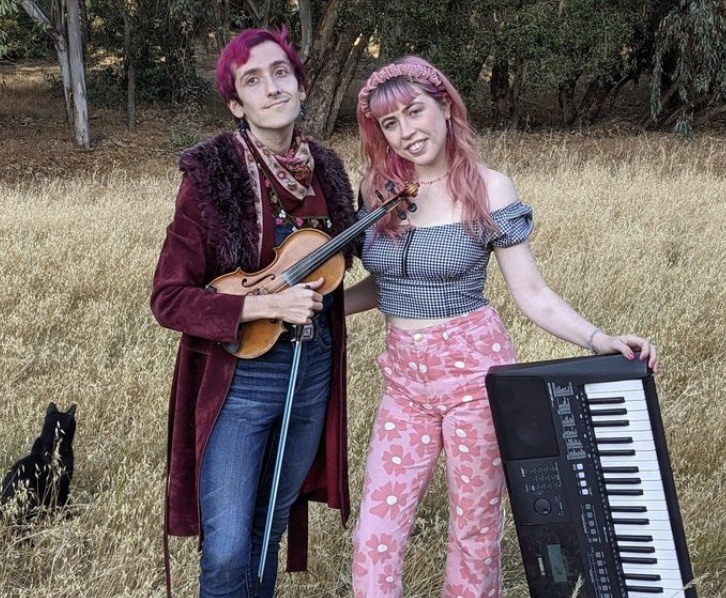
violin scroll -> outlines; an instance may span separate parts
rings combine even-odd
[[[413,212],[417,211],[417,205],[410,199],[417,195],[420,184],[415,182],[409,182],[404,184],[403,189],[393,197],[386,201],[378,190],[374,191],[377,197],[382,204],[397,200],[401,200],[405,201],[408,211]],[[406,211],[400,207],[396,201],[396,213],[400,220],[406,220]],[[383,185],[389,193],[394,193],[395,189],[395,184],[389,180]]]

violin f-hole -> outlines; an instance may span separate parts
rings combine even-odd
[[[276,276],[274,273],[268,273],[268,274],[257,279],[251,280],[247,278],[243,278],[240,283],[243,288],[249,288],[259,284],[268,279],[271,281],[275,280]],[[257,289],[258,294],[264,289]]]

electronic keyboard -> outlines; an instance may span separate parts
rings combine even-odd
[[[513,516],[532,598],[570,598],[576,596],[599,598],[696,598],[696,589],[686,587],[693,578],[653,377],[646,363],[615,354],[492,367],[485,380],[509,492]]]

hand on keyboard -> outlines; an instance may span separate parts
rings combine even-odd
[[[598,354],[620,353],[630,360],[635,359],[635,352],[640,352],[639,359],[642,361],[647,361],[650,368],[653,372],[658,372],[658,360],[655,346],[648,340],[635,335],[629,335],[610,336],[604,333],[600,332],[593,337],[591,342],[592,346]]]

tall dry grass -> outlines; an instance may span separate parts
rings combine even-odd
[[[5,467],[27,452],[39,429],[47,402],[56,401],[62,409],[77,402],[76,464],[69,517],[44,517],[23,537],[4,524],[0,529],[4,555],[0,562],[0,596],[163,596],[162,523],[167,401],[177,334],[158,328],[148,309],[150,282],[164,229],[171,216],[178,178],[171,163],[167,167],[132,176],[119,171],[0,184],[1,370],[0,466]],[[513,175],[523,198],[535,208],[537,226],[532,245],[546,279],[578,310],[609,332],[634,331],[654,339],[663,357],[657,384],[692,561],[703,597],[725,596],[726,418],[723,366],[726,292],[720,263],[726,250],[723,234],[726,190],[724,141],[707,137],[685,145],[667,137],[609,138],[504,134],[485,137],[480,144],[486,162]],[[364,452],[380,386],[374,358],[383,346],[382,318],[376,313],[350,318],[350,459],[353,502],[359,497]],[[317,505],[312,512],[309,573],[279,576],[279,596],[350,596],[350,529],[342,529],[338,515]],[[407,597],[439,596],[447,515],[445,482],[439,473],[421,507],[407,560]],[[578,355],[580,350],[548,336],[520,318],[494,265],[487,293],[507,324],[523,361]],[[172,540],[175,595],[196,595],[197,554],[195,540]],[[504,540],[504,581],[510,598],[527,595],[516,537],[510,520]],[[351,166],[355,163],[355,144],[351,136],[339,136],[331,142]],[[349,282],[363,275],[356,268]]]

